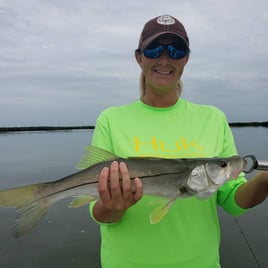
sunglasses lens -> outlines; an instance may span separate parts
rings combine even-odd
[[[160,57],[162,53],[164,48],[163,45],[158,45],[157,47],[153,48],[148,48],[143,51],[144,56],[148,58],[152,58],[151,59]]]
[[[172,45],[168,45],[167,48],[168,55],[173,59],[181,59],[185,57],[187,52],[186,51],[185,49],[178,49],[176,48]]]
[[[169,45],[164,45],[157,43],[155,43],[151,45],[143,51],[144,56],[151,59],[155,59],[160,57],[163,52],[164,49],[166,49],[168,54],[170,58],[175,59],[181,59],[185,57],[187,53],[186,49],[178,48],[171,44]]]

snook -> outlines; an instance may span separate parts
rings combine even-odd
[[[173,159],[151,158],[130,158],[126,159],[120,158],[106,151],[92,146],[88,146],[85,155],[77,167],[83,170],[52,182],[36,184],[0,191],[0,207],[12,207],[16,208],[17,214],[16,222],[11,230],[14,237],[19,237],[30,231],[42,218],[46,213],[50,205],[62,199],[69,197],[74,197],[69,207],[79,207],[87,204],[98,197],[97,187],[99,174],[103,167],[109,167],[113,160],[119,161],[123,161],[127,164],[131,179],[138,177],[142,180],[144,190],[144,194],[165,197],[164,201],[150,214],[150,223],[155,223],[161,220],[168,211],[172,204],[176,199],[190,196],[195,196],[201,198],[205,198],[211,195],[223,184],[230,179],[235,179],[247,164],[244,158],[237,156],[226,158]]]

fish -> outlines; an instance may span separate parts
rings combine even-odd
[[[98,178],[101,170],[105,167],[109,167],[113,161],[125,162],[128,168],[131,181],[137,177],[142,181],[144,194],[162,198],[157,201],[157,205],[148,216],[151,224],[155,224],[162,220],[169,210],[176,199],[190,197],[207,198],[215,193],[220,186],[230,179],[236,179],[245,168],[247,164],[245,158],[238,156],[234,156],[226,158],[178,158],[172,159],[152,157],[135,157],[121,158],[105,150],[91,145],[87,145],[85,151],[84,155],[76,167],[81,170],[57,180],[53,181],[23,186],[0,191],[0,207],[8,207],[16,209],[16,220],[11,229],[11,233],[13,237],[18,238],[31,231],[41,220],[47,212],[50,206],[60,200],[73,197],[69,207],[76,208],[87,205],[92,201],[98,199]]]

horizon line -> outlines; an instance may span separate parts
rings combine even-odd
[[[70,130],[89,129],[95,129],[94,125],[74,126],[52,126],[45,125],[41,126],[27,126],[7,127],[0,127],[0,133],[5,132],[10,132],[29,131],[51,131],[66,130]],[[229,122],[230,127],[268,127],[268,121],[257,122],[255,121],[253,122]]]

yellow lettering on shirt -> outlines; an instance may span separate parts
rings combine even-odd
[[[173,144],[169,142],[169,146],[167,146],[165,141],[158,139],[154,136],[149,140],[147,141],[141,140],[138,136],[134,136],[134,149],[138,154],[147,155],[152,155],[152,151],[154,152],[153,155],[161,155],[167,153],[176,154],[181,153],[185,155],[192,156],[196,156],[205,154],[204,149],[204,148],[195,141],[194,140],[186,141],[188,140],[184,137],[180,137],[179,139],[175,140]]]
[[[194,141],[187,142],[185,138],[181,138],[180,141],[181,139],[181,143],[185,151],[186,149],[186,151],[189,150],[190,147],[193,147],[197,149],[198,150],[204,150],[204,148],[203,147],[199,145]]]
[[[135,137],[134,138],[134,142],[135,150],[136,152],[140,152],[141,148],[140,150],[141,145],[148,145],[152,146],[152,150],[154,151],[158,150],[157,142],[156,141],[156,137],[152,137],[151,141],[140,141],[140,140],[137,136]]]

